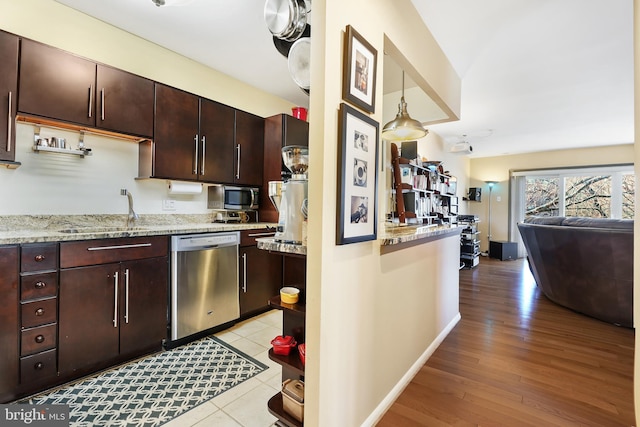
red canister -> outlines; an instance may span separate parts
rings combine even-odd
[[[291,348],[296,347],[297,343],[295,339],[291,336],[276,336],[271,342],[273,349],[274,353],[278,355],[289,355]]]
[[[307,117],[307,109],[302,107],[293,107],[292,109],[292,113],[295,118],[306,121]]]

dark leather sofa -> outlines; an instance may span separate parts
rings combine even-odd
[[[539,287],[548,298],[556,303],[576,311],[613,324],[633,328],[633,220],[568,217],[532,217],[517,225],[527,251],[530,268]]]

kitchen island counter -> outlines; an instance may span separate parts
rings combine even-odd
[[[275,230],[275,224],[255,222],[251,223],[214,223],[210,215],[142,215],[132,226],[127,226],[126,216],[118,215],[49,215],[29,216],[21,215],[19,216],[0,216],[0,245],[83,240],[129,237],[169,235],[195,233],[222,232],[256,229],[266,229]]]
[[[279,252],[284,254],[306,256],[307,250],[306,245],[292,244],[279,242],[272,238],[256,238],[258,249],[267,250],[273,252]]]
[[[382,251],[392,250],[401,247],[425,243],[435,240],[455,235],[459,235],[464,227],[444,225],[436,226],[417,226],[407,225],[409,226],[386,225],[378,236]]]

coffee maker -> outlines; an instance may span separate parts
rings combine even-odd
[[[279,209],[279,217],[277,231],[275,235],[275,240],[279,242],[297,244],[303,244],[303,228],[307,215],[307,178],[306,174],[308,167],[308,148],[303,146],[290,145],[282,148],[282,155],[285,166],[291,171],[292,175],[290,179],[282,184],[281,189],[281,197]]]

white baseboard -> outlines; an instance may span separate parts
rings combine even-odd
[[[383,416],[400,395],[406,387],[446,337],[461,319],[460,312],[454,318],[443,330],[394,387],[362,424],[364,427],[374,426]]]

